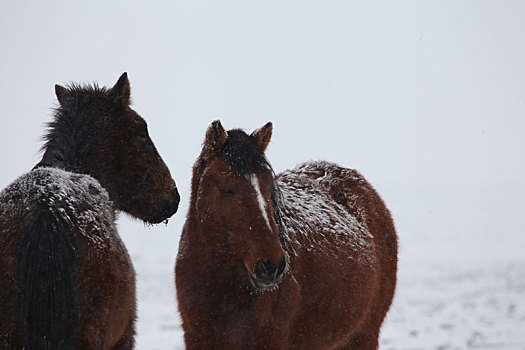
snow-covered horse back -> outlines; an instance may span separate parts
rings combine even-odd
[[[47,135],[43,158],[32,171],[20,177],[0,193],[0,349],[132,349],[134,344],[135,302],[135,273],[126,249],[117,232],[115,224],[115,210],[121,210],[148,223],[158,223],[166,220],[177,211],[179,199],[177,189],[168,169],[160,157],[148,134],[145,121],[129,107],[130,87],[126,72],[112,89],[73,85],[67,88],[56,85],[55,89],[60,105],[57,109]]]
[[[240,130],[225,131],[220,122],[216,121],[208,129],[203,149],[193,168],[192,193],[188,215],[182,234],[175,269],[177,295],[187,349],[376,349],[381,325],[391,304],[396,284],[397,254],[397,238],[391,215],[376,191],[357,171],[340,167],[329,162],[309,162],[276,176],[264,155],[272,133],[271,122],[249,135]]]

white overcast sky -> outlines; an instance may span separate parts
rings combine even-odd
[[[505,222],[512,235],[523,234],[525,179],[525,31],[525,1],[120,1],[0,1],[0,162],[0,185],[1,189],[38,162],[44,123],[50,121],[51,107],[56,106],[53,85],[73,81],[112,85],[123,71],[129,72],[135,109],[148,121],[151,136],[171,170],[182,195],[181,209],[168,228],[178,234],[187,208],[192,163],[198,155],[205,131],[210,122],[219,117],[226,128],[241,127],[250,131],[270,121],[274,122],[274,136],[267,154],[277,173],[307,159],[326,159],[360,170],[384,196],[400,226],[408,231],[410,221],[420,229],[451,217],[455,207],[472,207],[468,221],[494,216]],[[415,210],[421,204],[438,215],[417,225]],[[426,197],[430,187],[447,197],[433,201]],[[473,197],[468,194],[454,195],[466,188],[479,194]],[[486,234],[499,234],[496,229]],[[475,229],[485,229],[480,223]]]

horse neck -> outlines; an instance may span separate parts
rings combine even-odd
[[[87,115],[82,115],[83,111],[65,114],[62,110],[58,110],[54,120],[50,125],[50,129],[46,138],[46,143],[43,148],[44,152],[42,159],[35,167],[51,167],[60,169],[71,172],[93,175],[94,149],[96,151],[94,126],[89,121],[94,119]],[[82,122],[77,121],[82,118]]]
[[[71,172],[87,174],[88,172],[83,170],[85,167],[80,164],[76,158],[71,150],[65,150],[58,147],[53,147],[46,149],[41,161],[34,168],[45,167],[49,167],[56,168]]]

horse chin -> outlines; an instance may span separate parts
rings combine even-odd
[[[277,279],[277,280],[269,282],[265,281],[262,281],[256,278],[256,277],[246,266],[246,270],[248,275],[248,279],[252,287],[257,291],[262,291],[260,292],[268,291],[272,291],[277,289],[279,284],[282,279],[282,276]]]
[[[177,202],[177,206],[165,207],[164,207],[156,213],[152,215],[150,215],[143,219],[144,222],[150,225],[163,223],[167,224],[168,220],[176,213],[178,207],[178,203]]]
[[[164,222],[166,225],[169,219],[170,218],[166,218],[163,216],[152,216],[154,217],[149,217],[144,219],[143,221],[146,225],[151,226],[162,223]]]
[[[162,223],[167,226],[169,221],[169,219],[160,220],[160,221],[157,219],[152,220],[148,219],[144,219],[143,222],[145,226],[152,226],[157,225]]]
[[[131,215],[142,220],[146,225],[151,225],[163,223],[167,223],[170,218],[177,212],[180,200],[180,196],[176,187],[171,190],[171,196],[169,200],[158,201],[154,204],[140,203],[136,198],[135,203],[131,203],[131,208],[135,207],[142,208],[142,210],[135,210],[135,212],[131,212],[128,210],[122,209]]]

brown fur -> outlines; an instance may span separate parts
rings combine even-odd
[[[135,273],[128,253],[116,229],[114,210],[122,210],[148,223],[157,223],[167,219],[177,210],[179,199],[175,183],[148,135],[145,122],[129,105],[130,91],[128,78],[125,72],[112,89],[73,86],[66,88],[57,85],[55,89],[60,106],[50,127],[43,158],[33,170],[19,178],[0,193],[0,349],[32,348],[121,350],[134,348],[136,308],[135,295]],[[65,292],[51,283],[71,288],[74,298],[64,307],[45,301]],[[62,237],[74,243],[50,244],[41,249],[50,249],[39,253],[38,240],[45,240],[46,235]],[[72,336],[66,334],[46,343],[45,336],[48,328],[59,332],[70,325]],[[45,335],[36,338],[25,328],[36,315],[43,315],[44,321],[37,319],[33,328]],[[51,264],[45,275],[38,273],[40,266],[47,266],[48,256],[53,256],[59,263]],[[75,252],[74,259],[61,258],[70,248]],[[50,217],[48,225],[36,226],[41,217]],[[48,325],[45,319],[49,316],[49,320],[58,320],[56,324]],[[31,280],[23,282],[28,269]],[[73,285],[61,281],[69,278],[74,281]],[[31,256],[42,258],[41,262],[31,260]],[[65,226],[67,230],[57,232],[56,228]],[[76,266],[73,272],[67,272],[70,266]],[[66,315],[72,312],[72,318]]]
[[[397,237],[390,213],[373,187],[356,171],[325,162],[306,163],[275,178],[269,167],[254,168],[251,174],[257,177],[270,221],[268,228],[246,176],[240,176],[224,152],[230,134],[223,132],[221,124],[216,121],[208,130],[203,152],[194,166],[190,207],[181,238],[175,269],[177,294],[187,349],[376,349],[381,325],[392,301],[395,288],[397,259]],[[258,286],[255,280],[261,278],[254,267],[261,259],[277,262],[284,256],[288,257],[288,267],[282,278],[267,288]],[[262,153],[268,144],[271,131],[270,124],[249,136]]]

